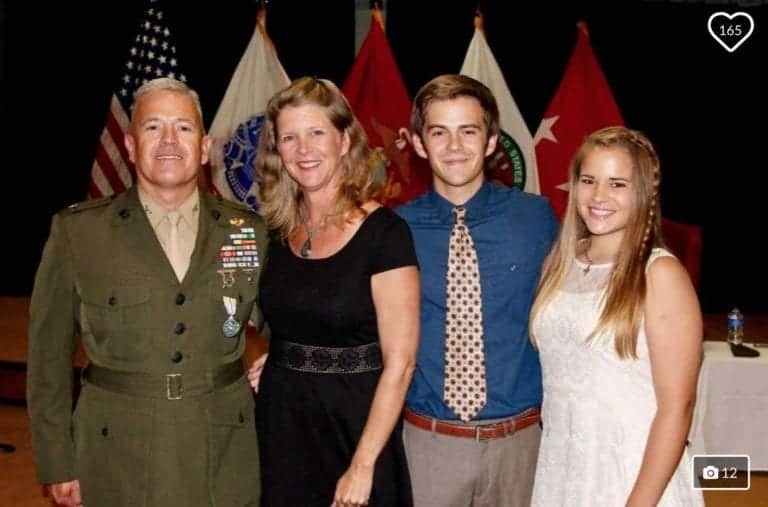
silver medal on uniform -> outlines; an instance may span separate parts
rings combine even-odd
[[[228,317],[224,322],[222,327],[224,335],[229,338],[237,336],[241,328],[241,323],[234,317],[237,309],[237,299],[232,297],[223,296],[223,301]]]

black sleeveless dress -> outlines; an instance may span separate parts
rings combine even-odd
[[[272,333],[269,356],[262,375],[256,407],[256,420],[260,445],[263,507],[326,507],[331,505],[337,481],[349,467],[367,418],[382,369],[357,372],[360,361],[355,358],[335,363],[333,373],[324,370],[327,348],[353,347],[371,352],[379,338],[371,288],[371,278],[374,274],[417,263],[411,235],[406,222],[383,206],[370,213],[355,234],[339,252],[325,259],[304,259],[294,254],[288,245],[278,239],[271,241],[268,260],[261,278],[260,295],[262,309]],[[370,506],[412,506],[411,489],[399,422],[376,462]],[[321,351],[289,357],[291,368],[285,365],[286,342],[302,345],[293,349]]]

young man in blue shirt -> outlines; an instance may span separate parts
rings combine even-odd
[[[484,161],[495,149],[499,133],[499,110],[487,86],[464,75],[442,75],[427,83],[416,95],[412,116],[413,143],[418,155],[429,160],[433,173],[433,189],[396,210],[411,226],[421,271],[421,332],[416,371],[406,401],[404,436],[416,507],[529,505],[541,433],[539,412],[542,396],[540,361],[528,338],[528,316],[543,261],[555,237],[558,224],[545,198],[489,183],[484,176]]]

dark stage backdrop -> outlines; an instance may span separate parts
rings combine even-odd
[[[484,11],[487,37],[530,130],[534,132],[559,83],[575,41],[577,20],[587,21],[592,44],[628,126],[647,132],[660,153],[664,177],[662,199],[665,216],[702,226],[704,238],[703,269],[700,295],[705,311],[723,312],[735,304],[748,312],[768,312],[765,292],[768,275],[763,247],[768,160],[765,121],[768,111],[768,79],[764,71],[768,42],[768,1],[659,1],[566,2],[489,0],[478,2]],[[0,20],[2,27],[2,101],[4,172],[3,227],[5,275],[0,278],[0,295],[28,294],[53,212],[84,197],[96,143],[101,131],[113,85],[119,78],[143,2],[57,2],[48,4],[2,1]],[[251,35],[255,21],[256,1],[191,2],[165,1],[167,15],[189,83],[201,93],[206,123],[210,124],[233,71]],[[313,74],[343,83],[354,59],[355,5],[354,0],[315,1],[271,0],[268,13],[268,29],[289,77]],[[387,33],[410,94],[436,74],[459,71],[473,30],[472,18],[478,1],[394,0],[387,2]],[[718,11],[751,13],[755,21],[755,32],[739,49],[729,54],[710,37],[706,27],[708,16]]]

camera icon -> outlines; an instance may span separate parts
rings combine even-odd
[[[746,455],[694,455],[691,464],[691,480],[693,489],[706,490],[750,490],[750,457]]]
[[[707,480],[717,480],[719,477],[719,471],[717,467],[709,465],[703,468],[702,471],[702,479]]]

